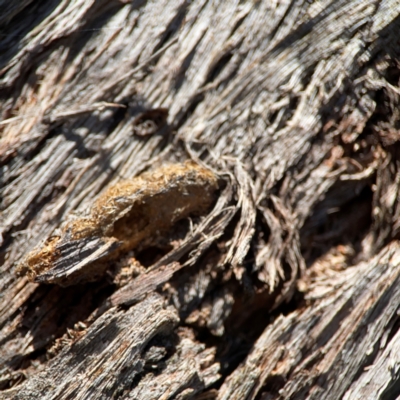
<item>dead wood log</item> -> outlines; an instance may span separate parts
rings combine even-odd
[[[127,1],[59,0],[0,2],[0,130],[0,399],[87,399],[91,398],[176,399],[396,399],[400,393],[399,327],[400,277],[400,41],[400,4],[398,0],[240,1],[133,0]],[[197,184],[195,170],[208,175],[205,186]],[[166,184],[153,191],[154,176]],[[132,181],[134,190],[115,190]],[[43,254],[30,251],[51,244]]]

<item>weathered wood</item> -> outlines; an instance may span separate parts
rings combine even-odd
[[[277,318],[262,334],[244,363],[226,380],[219,393],[220,399],[242,399],[253,398],[261,391],[285,399],[295,399],[299,398],[318,399],[356,398],[357,391],[363,393],[367,396],[358,398],[389,398],[389,391],[392,386],[398,387],[398,355],[390,350],[397,342],[396,336],[388,344],[388,339],[393,333],[394,325],[398,317],[398,304],[391,301],[400,297],[400,243],[394,243],[369,262],[356,265],[329,279],[319,279],[312,284],[306,298],[307,306],[288,315]],[[367,380],[372,376],[369,369],[376,370],[381,367],[385,368],[372,382]],[[274,380],[288,383],[274,394]],[[389,347],[382,353],[383,347]]]
[[[70,347],[67,345],[47,366],[44,371],[38,374],[31,380],[26,382],[27,386],[14,389],[14,393],[7,393],[16,399],[51,398],[57,399],[74,397],[83,398],[108,398],[123,394],[128,388],[137,375],[145,372],[146,354],[146,347],[153,338],[157,335],[170,333],[173,327],[179,320],[174,309],[163,309],[163,299],[153,296],[146,299],[126,312],[113,309],[104,314],[85,332],[75,332],[76,337],[85,336]],[[187,365],[187,378],[191,380],[191,375],[198,374],[193,352],[191,356],[191,363]],[[155,365],[164,358],[166,354],[162,353],[152,361]],[[182,380],[182,375],[179,384],[184,387],[189,383]],[[104,360],[108,360],[108,366],[104,366]],[[76,339],[72,333],[71,342]],[[190,365],[195,370],[190,373]],[[68,376],[64,375],[68,369]],[[120,386],[123,381],[125,387]]]
[[[173,164],[130,180],[123,181],[109,188],[93,205],[87,214],[68,223],[55,235],[29,253],[18,268],[19,272],[28,274],[34,281],[64,285],[75,284],[87,279],[92,280],[100,275],[107,267],[110,261],[133,249],[139,250],[156,244],[175,223],[194,214],[201,214],[208,210],[213,202],[218,185],[216,175],[206,169],[192,163]]]
[[[400,99],[400,4],[399,0],[237,1],[134,0],[130,1],[61,0],[0,2],[0,101],[1,105],[0,172],[0,398],[29,398],[240,399],[362,399],[393,399],[400,393],[398,342],[399,315],[400,155],[399,141]],[[170,164],[182,165],[187,159],[219,178],[214,203],[184,212],[184,196],[170,205],[162,231],[150,229],[130,247],[123,237],[123,251],[102,263],[92,262],[97,280],[62,288],[57,285],[32,282],[17,269],[30,251],[73,221],[82,220],[111,185]]]

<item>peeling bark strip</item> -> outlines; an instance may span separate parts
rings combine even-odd
[[[194,399],[287,400],[352,399],[393,400],[400,394],[399,342],[400,178],[400,0],[239,0],[112,0],[20,0],[16,2],[0,0],[0,399]],[[143,204],[142,179],[161,183]],[[16,266],[23,264],[22,270],[41,281],[59,283],[48,286],[16,274]],[[157,179],[143,171],[163,171]],[[166,165],[179,169],[175,178]],[[217,189],[217,176],[225,180]]]
[[[78,218],[66,224],[59,236],[53,236],[29,254],[19,267],[20,272],[25,273],[36,282],[67,284],[101,276],[107,266],[106,262],[115,259],[121,254],[138,247],[145,248],[155,243],[161,235],[165,235],[174,223],[193,214],[200,215],[209,209],[218,187],[217,178],[211,171],[188,161],[187,163],[169,165],[141,175],[135,179],[123,181],[107,189],[93,205],[88,216]]]

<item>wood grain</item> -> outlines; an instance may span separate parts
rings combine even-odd
[[[399,123],[400,98],[399,37],[400,6],[398,0],[277,1],[63,0],[0,2],[0,300],[0,399],[113,398],[153,399],[395,399],[399,392],[398,339],[400,204]],[[155,218],[151,218],[152,229],[130,246],[126,237],[118,241],[127,246],[121,254],[98,238],[84,241],[83,250],[101,249],[114,254],[88,282],[71,282],[69,287],[30,281],[16,269],[31,251],[58,234],[73,220],[82,220],[108,188],[167,167],[190,162],[218,177],[218,186],[201,212],[180,213],[187,203],[169,199],[161,225],[168,228],[157,233]],[[83,260],[79,251],[74,254],[78,266]],[[205,199],[197,192],[196,205]]]

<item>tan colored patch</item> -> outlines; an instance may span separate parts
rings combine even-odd
[[[200,215],[206,213],[213,202],[218,185],[217,177],[213,172],[192,162],[169,165],[141,175],[131,180],[124,180],[109,188],[96,200],[87,216],[71,221],[65,225],[60,236],[49,239],[43,247],[32,250],[18,269],[34,279],[46,282],[55,282],[69,278],[72,270],[74,278],[79,273],[77,265],[86,260],[77,259],[82,248],[87,261],[105,243],[118,242],[118,248],[107,248],[95,259],[95,263],[117,258],[120,254],[139,247],[143,248],[151,245],[154,241],[169,230],[175,222],[191,215]],[[90,240],[98,240],[88,251],[83,245]],[[65,258],[70,265],[63,265],[64,254],[59,249],[67,249]],[[83,267],[87,272],[94,267],[91,262]],[[70,256],[76,248],[78,254],[70,263]]]
[[[40,251],[33,251],[28,254],[23,263],[20,264],[17,269],[17,273],[26,274],[32,281],[39,274],[51,268],[54,262],[59,256],[56,246],[60,239],[58,236],[54,236],[47,239],[43,245]]]

